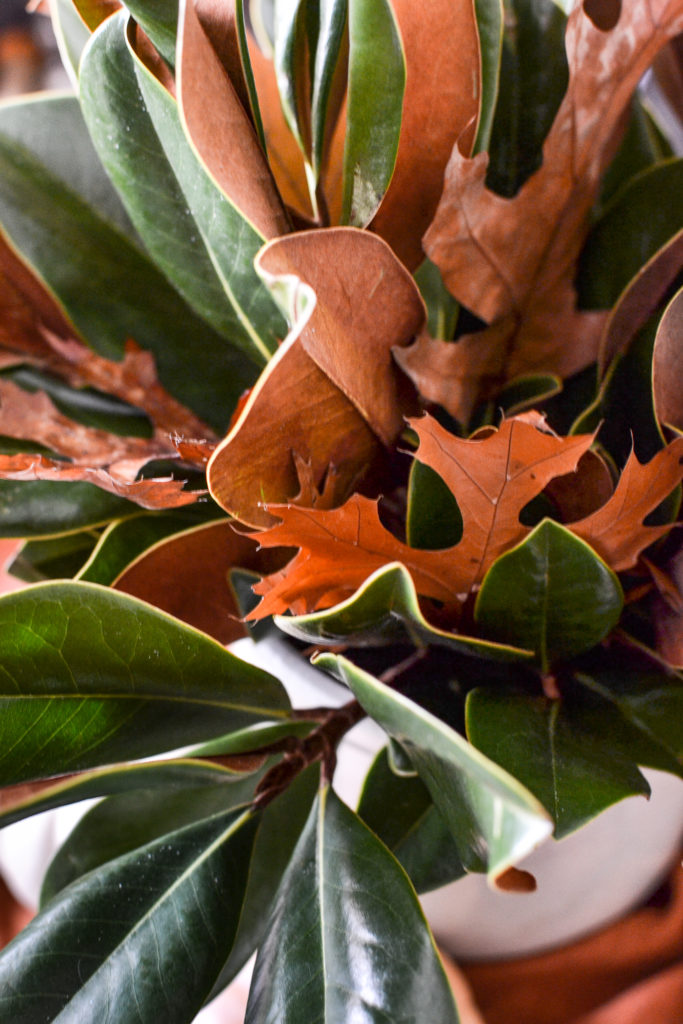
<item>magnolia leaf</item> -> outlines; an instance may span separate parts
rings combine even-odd
[[[263,241],[205,171],[184,134],[175,100],[147,69],[128,42],[126,15],[122,12],[104,23],[91,40],[81,66],[81,102],[94,144],[135,225],[158,266],[202,318],[226,340],[211,342],[211,369],[199,373],[195,360],[209,356],[205,345],[193,347],[194,379],[200,379],[205,392],[210,384],[216,393],[218,381],[234,380],[241,386],[232,393],[239,394],[252,380],[243,356],[238,365],[233,354],[236,346],[256,364],[265,362],[282,332],[279,314],[253,271],[253,258]],[[217,372],[216,358],[229,362],[232,368]],[[138,333],[128,332],[140,342]]]
[[[474,153],[488,150],[495,111],[498,97],[505,11],[504,0],[474,0],[480,51],[481,75],[481,101],[475,143],[473,149]]]
[[[203,781],[199,773],[185,772],[184,780],[176,768],[176,779],[168,772],[165,783],[160,773],[146,788],[142,774],[132,791],[114,792],[88,811],[71,832],[51,862],[41,887],[40,906],[44,907],[62,890],[84,875],[111,861],[189,825],[229,811],[243,810],[252,803],[256,787],[266,768],[263,758],[259,772],[228,781],[207,777]]]
[[[582,653],[598,644],[618,623],[623,606],[623,594],[617,577],[589,546],[560,525],[545,519],[521,544],[500,556],[487,572],[476,599],[475,618],[489,638],[534,650],[545,674],[556,661]]]
[[[310,464],[313,482],[318,486],[330,466],[337,501],[342,501],[381,450],[375,434],[388,444],[402,428],[407,395],[391,355],[393,347],[407,343],[424,316],[424,308],[414,282],[382,239],[354,229],[339,228],[321,232],[303,232],[270,242],[259,255],[258,268],[288,312],[293,327],[252,392],[234,428],[214,454],[208,466],[208,484],[215,501],[240,520],[260,527],[272,523],[274,518],[261,506],[294,498],[299,490],[293,457]]]
[[[230,585],[229,574],[236,565],[264,571],[269,559],[258,553],[254,540],[236,532],[226,520],[196,526],[160,540],[131,561],[112,584],[115,589],[134,596],[212,636],[224,645],[246,635],[247,630],[239,620],[240,612]]]
[[[669,304],[661,320],[656,334],[653,357],[653,384],[655,409],[658,420],[678,430],[683,430],[683,402],[680,392],[681,371],[683,370],[683,289],[678,291]]]
[[[273,7],[274,31],[273,58],[281,103],[287,124],[309,165],[311,160],[311,131],[309,46],[311,42],[307,28],[307,22],[310,14],[306,0],[275,0]]]
[[[176,59],[176,39],[178,27],[178,0],[125,0],[125,5],[167,63],[173,69]]]
[[[240,661],[210,638],[132,598],[92,584],[78,583],[43,583],[0,598],[0,701],[8,713],[2,715],[1,782],[7,784],[141,757],[219,736],[258,720],[286,718],[288,701],[284,690],[274,677]]]
[[[29,540],[24,543],[12,561],[7,571],[16,578],[28,583],[40,582],[50,579],[62,579],[72,577],[79,571],[86,559],[90,556],[99,536],[96,530],[85,530],[70,534],[39,540]]]
[[[617,356],[624,353],[635,336],[646,324],[664,298],[668,290],[678,275],[683,261],[683,227],[660,249],[643,266],[623,291],[609,317],[600,346],[599,361],[600,370],[603,375]],[[659,384],[654,384],[656,393]]]
[[[591,229],[582,251],[578,269],[577,284],[580,304],[586,308],[608,308],[613,306],[622,292],[642,269],[683,227],[683,159],[670,159],[645,170],[628,182],[607,206]]]
[[[479,41],[473,0],[455,4],[447,0],[418,5],[410,0],[390,0],[401,38],[406,66],[406,81],[396,162],[389,187],[370,227],[385,239],[408,269],[414,269],[424,258],[421,240],[434,215],[443,187],[444,172],[454,145],[466,133],[471,147],[481,100],[481,79]],[[458,40],[447,60],[440,60],[439,52],[444,38]]]
[[[217,518],[220,514],[214,506],[195,505],[184,510],[153,514],[136,514],[124,519],[115,520],[108,525],[99,538],[88,559],[81,567],[76,576],[82,581],[110,586],[137,557],[162,540],[197,525],[197,515],[201,519],[206,508],[207,519]]]
[[[442,816],[435,807],[427,789],[417,777],[400,777],[391,770],[386,747],[377,756],[364,782],[357,813],[391,851],[405,870],[418,892],[425,892],[455,880],[465,873],[452,838]],[[385,812],[391,806],[391,815]]]
[[[417,646],[440,646],[463,654],[495,661],[514,661],[527,659],[530,652],[511,645],[495,643],[438,629],[428,623],[421,612],[414,583],[408,570],[401,564],[390,564],[374,572],[350,598],[328,610],[308,615],[288,616],[276,616],[276,623],[281,630],[298,639],[317,644],[331,646],[341,644],[372,646],[393,643],[411,643]]]
[[[0,480],[0,535],[4,537],[37,538],[66,534],[79,530],[103,525],[114,519],[133,514],[139,511],[135,504],[89,483]]]
[[[419,330],[425,317],[424,305],[414,281],[383,241],[369,233],[350,228],[337,228],[324,231],[300,232],[290,237],[274,240],[259,253],[257,268],[285,308],[292,329],[301,323],[300,342],[305,351],[339,388],[346,394],[385,443],[392,443],[403,426],[402,383],[392,358],[392,350],[407,344]]]
[[[123,5],[119,0],[71,0],[84,22],[92,33],[106,18],[120,10]]]
[[[405,748],[448,826],[466,871],[486,871],[492,882],[547,838],[552,830],[552,824],[540,804],[522,785],[473,747],[457,732],[420,706],[338,655],[321,654],[314,663],[340,678],[350,687],[366,711]]]
[[[318,181],[330,148],[334,127],[337,122],[345,94],[348,68],[348,0],[324,0],[320,5],[320,20],[313,68],[311,102],[311,161],[314,180]]]
[[[78,71],[82,53],[91,35],[91,31],[83,20],[73,0],[50,0],[48,7],[48,12],[51,19],[52,28],[62,64],[74,89],[78,88]]]
[[[462,517],[454,495],[435,470],[425,463],[414,460],[409,475],[406,517],[406,541],[412,547],[430,550],[436,550],[455,546],[462,537]]]
[[[179,55],[177,80],[179,111],[186,131],[210,180],[227,196],[234,211],[231,227],[235,232],[241,218],[245,244],[250,229],[261,241],[287,233],[289,225],[253,125],[230,77],[203,28],[193,0],[181,0],[180,13]],[[219,244],[219,232],[213,229],[205,212],[191,204],[199,215],[199,229],[218,256],[223,275],[230,281],[230,269]],[[187,195],[200,193],[186,172],[178,178]],[[223,230],[229,229],[218,201],[214,199],[206,208],[224,221]],[[151,107],[151,113],[158,127],[158,116]],[[252,258],[259,246],[255,237]],[[143,87],[143,91],[148,98],[150,92]],[[242,255],[232,243],[236,255]],[[200,167],[192,172],[196,177]]]
[[[449,1024],[457,1022],[453,997],[429,931],[410,883],[392,855],[327,786],[319,795],[281,884],[263,944],[258,953],[245,1021],[252,1024],[277,1018],[283,1024],[324,1019],[343,1021],[362,1014],[364,1020],[372,1021],[426,1018]],[[362,922],[362,927],[349,927],[349,921]]]
[[[364,228],[372,219],[389,185],[394,168],[399,143],[406,72],[405,56],[391,0],[351,0],[349,8],[349,66],[342,217],[342,223]]]
[[[620,571],[634,567],[641,552],[658,538],[666,534],[671,528],[669,523],[657,526],[645,524],[645,520],[670,494],[683,478],[683,438],[677,438],[643,466],[632,451],[629,457],[612,496],[601,508],[579,521],[568,524],[568,528],[577,536],[585,540],[614,571]]]
[[[40,1017],[76,1022],[90,1015],[106,1017],[115,1001],[117,1020],[124,1024],[154,1019],[162,1005],[167,1021],[182,1024],[199,1012],[231,948],[239,922],[257,821],[250,815],[227,812],[153,842],[100,868],[95,878],[89,874],[61,892],[0,956],[0,1008],[4,1016],[25,1024]],[[153,969],[139,971],[140,963],[154,964]]]
[[[5,826],[37,813],[89,799],[137,790],[154,791],[163,790],[167,793],[186,788],[194,792],[199,788],[241,782],[250,772],[189,759],[130,765],[121,765],[79,774],[60,779],[50,779],[3,788],[0,792],[0,826]],[[226,798],[223,794],[223,804],[218,810],[227,809]],[[261,758],[251,770],[256,770],[264,762]]]
[[[649,786],[637,767],[639,756],[638,737],[634,730],[628,730],[602,701],[585,702],[571,694],[559,701],[507,693],[503,696],[490,688],[472,690],[467,699],[467,735],[476,746],[517,778],[535,794],[552,815],[556,824],[555,835],[560,838],[579,827],[619,800],[638,793],[649,797]],[[625,731],[633,745],[630,758],[619,747]],[[649,741],[643,737],[646,749]]]
[[[586,234],[590,209],[595,199],[602,171],[611,153],[613,136],[630,94],[660,47],[683,28],[683,10],[677,0],[658,0],[646,6],[636,0],[623,0],[618,25],[607,33],[596,28],[578,3],[569,16],[566,41],[570,77],[567,92],[545,142],[542,167],[529,179],[513,200],[494,195],[484,185],[488,160],[483,152],[469,161],[456,146],[447,170],[444,194],[424,244],[429,257],[440,267],[447,287],[458,300],[490,326],[468,349],[451,350],[452,374],[487,392],[487,376],[508,378],[527,372],[551,372],[563,376],[575,373],[595,359],[604,317],[577,313],[573,282],[577,259]],[[428,398],[438,386],[436,366],[419,386]],[[452,414],[467,418],[468,408],[456,394],[447,407]]]

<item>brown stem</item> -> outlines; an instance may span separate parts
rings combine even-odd
[[[282,760],[269,771],[257,787],[254,807],[263,808],[288,787],[303,770],[318,761],[322,762],[322,774],[325,781],[331,780],[336,762],[336,748],[342,738],[366,713],[357,701],[353,700],[339,709],[327,709],[327,713],[322,723],[305,738],[288,737],[291,743]]]

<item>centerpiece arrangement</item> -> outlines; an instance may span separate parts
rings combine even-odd
[[[458,1020],[453,998],[416,894],[474,872],[500,889],[531,890],[535,880],[515,865],[544,840],[569,834],[624,797],[650,792],[641,767],[682,775],[683,567],[679,521],[683,431],[683,163],[635,89],[648,68],[675,102],[683,0],[583,0],[567,14],[552,0],[252,0],[52,0],[50,12],[76,93],[32,96],[0,107],[0,536],[27,539],[11,570],[33,585],[0,599],[0,824],[90,797],[100,797],[50,865],[39,915],[0,956],[0,1011],[12,1021],[188,1021],[258,952],[246,1021]],[[277,632],[349,691],[342,706],[293,708],[280,681],[229,652],[230,641]],[[337,748],[349,730],[369,715],[388,736],[353,810],[333,790]]]

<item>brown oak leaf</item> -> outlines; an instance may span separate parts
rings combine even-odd
[[[567,91],[545,143],[542,166],[510,200],[494,194],[485,185],[488,157],[484,152],[469,160],[456,145],[447,169],[443,197],[424,241],[426,252],[439,267],[449,289],[458,300],[491,327],[444,350],[443,344],[422,339],[419,359],[406,352],[400,357],[403,368],[414,375],[415,383],[426,397],[435,400],[431,390],[442,392],[446,359],[454,386],[445,406],[454,416],[466,420],[476,399],[492,384],[524,373],[544,371],[567,377],[595,360],[606,314],[578,312],[573,283],[576,267],[603,172],[611,156],[622,116],[636,84],[666,41],[683,30],[683,0],[623,0],[617,25],[608,32],[598,28],[578,3],[568,19],[566,46],[570,72]]]
[[[257,536],[262,547],[299,547],[298,553],[285,569],[262,580],[254,590],[265,598],[250,617],[257,618],[285,611],[294,605],[310,610],[326,606],[353,592],[374,570],[392,561],[400,561],[409,569],[419,593],[457,608],[501,552],[521,540],[530,531],[519,520],[520,511],[554,478],[572,472],[593,441],[592,434],[563,439],[544,432],[521,418],[506,419],[499,430],[477,440],[462,440],[450,434],[429,416],[410,422],[420,438],[416,458],[435,469],[455,494],[463,519],[463,537],[456,546],[438,552],[412,548],[396,539],[381,523],[376,503],[356,494],[339,509],[322,511],[286,505],[268,507],[282,521]]]

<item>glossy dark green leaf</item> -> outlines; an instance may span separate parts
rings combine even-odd
[[[263,363],[287,330],[272,300],[255,273],[252,261],[264,241],[214,183],[189,143],[181,125],[176,102],[130,49],[126,36],[127,21],[123,12],[104,23],[94,36],[81,64],[81,93],[83,109],[95,146],[133,221],[157,264],[194,309],[226,339],[213,347],[214,377],[224,377],[214,369],[218,352],[239,349],[256,364]]]
[[[112,520],[139,512],[139,506],[102,490],[94,485],[86,483],[0,480],[0,537],[33,538],[47,537],[69,533],[104,524]]]
[[[499,88],[503,33],[504,13],[503,0],[474,0],[474,4],[480,40],[481,66],[481,104],[479,121],[474,148],[474,152],[488,151]]]
[[[176,763],[165,771],[161,765],[150,766],[145,774],[140,766],[130,766],[119,773],[93,773],[92,783],[97,782],[97,775],[110,786],[110,796],[105,789],[98,795],[108,796],[86,813],[69,835],[51,862],[42,885],[40,902],[43,907],[61,891],[84,875],[107,863],[187,826],[249,805],[262,772],[236,777],[224,772],[222,780],[219,776],[220,769],[199,763],[180,765]],[[122,787],[127,781],[133,784],[128,792]],[[115,787],[118,781],[120,788],[118,794]]]
[[[562,391],[562,380],[554,374],[535,374],[524,377],[516,378],[506,383],[496,397],[496,406],[503,411],[506,416],[511,416],[530,408],[539,408],[550,398]]]
[[[155,1024],[161,1017],[169,1024],[188,1024],[206,999],[230,949],[237,929],[257,822],[249,813],[241,815],[230,812],[185,828],[113,861],[64,890],[0,955],[0,1017],[21,1024],[35,1024],[39,1019],[74,1024],[113,1016],[118,1024]]]
[[[139,248],[91,204],[84,186],[79,194],[54,174],[35,154],[0,131],[0,226],[18,252],[54,296],[85,340],[106,357],[120,359],[128,337],[153,352],[162,383],[178,398],[217,428],[226,426],[240,393],[253,382],[258,369],[218,337],[186,304]],[[60,127],[59,120],[50,128],[38,101],[37,127],[49,140]],[[33,106],[26,105],[26,118],[32,117]]]
[[[155,47],[164,58],[172,69],[175,64],[176,41],[178,22],[178,0],[125,0],[125,5],[138,23],[149,37]]]
[[[190,754],[194,757],[233,755],[259,750],[264,747],[281,742],[285,737],[296,736],[305,737],[317,723],[303,719],[275,722],[263,721],[254,725],[228,734],[192,748]]]
[[[415,586],[407,569],[399,563],[393,563],[374,572],[352,597],[330,609],[306,615],[274,617],[278,628],[298,639],[320,644],[335,645],[339,643],[374,646],[391,643],[412,643],[418,646],[436,645],[478,658],[499,661],[513,661],[528,660],[530,651],[506,644],[501,644],[440,630],[428,623],[421,612]]]
[[[349,8],[349,70],[342,215],[342,223],[363,228],[370,222],[387,189],[394,169],[400,133],[403,96],[405,85],[405,62],[399,31],[389,0],[351,0]]]
[[[628,722],[617,708],[594,693],[565,680],[560,700],[496,691],[491,688],[473,690],[467,698],[467,734],[476,746],[516,777],[538,797],[556,821],[556,837],[563,836],[579,827],[619,800],[635,794],[649,795],[648,784],[637,768],[642,765],[683,774],[683,769],[669,753],[643,730]]]
[[[83,531],[42,540],[30,541],[25,543],[10,565],[9,572],[17,578],[27,583],[35,583],[50,579],[67,578],[75,576],[92,551],[98,539],[98,534],[94,531]]]
[[[378,754],[365,780],[357,811],[358,815],[391,851],[401,864],[418,892],[425,892],[455,880],[465,873],[452,837],[442,816],[435,807],[427,789],[418,778],[398,777],[390,767],[386,748]]]
[[[190,506],[187,512],[172,512],[139,514],[112,523],[102,535],[87,561],[83,563],[78,575],[79,580],[110,586],[135,558],[160,540],[199,524],[205,517],[220,514],[214,504],[210,506]]]
[[[315,1021],[353,1021],[375,1022],[428,1020],[456,1024],[457,1016],[451,991],[414,892],[402,869],[382,844],[328,787],[320,792],[280,888],[264,942],[258,953],[245,1022],[251,1024],[277,1020],[279,1024],[311,1024]]]
[[[486,180],[487,186],[502,195],[512,197],[542,162],[542,146],[566,91],[569,73],[564,44],[567,17],[554,0],[505,0],[505,28],[502,51],[499,90],[489,147],[490,159]]]
[[[128,596],[87,583],[48,583],[6,595],[0,601],[0,781],[7,784],[145,756],[210,739],[256,721],[286,719],[289,703],[284,689],[274,677],[241,661],[207,636]]]
[[[406,533],[407,543],[412,547],[429,550],[445,549],[456,545],[462,537],[462,515],[452,492],[435,470],[423,463],[413,459],[409,477],[406,519]]]
[[[425,259],[415,273],[414,277],[419,288],[427,310],[427,324],[430,335],[437,339],[448,341],[454,339],[460,305],[445,287],[439,268],[429,259]]]
[[[320,174],[331,135],[331,129],[337,117],[340,99],[346,84],[346,65],[348,54],[348,14],[349,0],[323,0],[320,4],[320,14],[312,82],[311,113],[312,165],[315,181]]]
[[[574,675],[581,685],[594,692],[616,707],[625,719],[660,745],[679,761],[683,759],[683,674],[658,660],[655,653],[637,647],[615,648],[598,656],[592,655],[581,662]]]
[[[307,19],[308,0],[274,0],[274,44],[273,61],[282,109],[285,119],[303,154],[310,159],[310,109]]]
[[[590,232],[580,258],[577,282],[580,305],[585,308],[610,308],[641,267],[675,234],[683,227],[683,158],[665,161],[639,174],[620,190],[606,207]]]
[[[471,871],[486,871],[494,879],[523,857],[547,837],[552,830],[552,823],[540,803],[514,778],[482,754],[458,733],[414,702],[338,655],[322,654],[316,660],[316,664],[334,674],[349,686],[368,714],[404,746],[448,826],[465,869]]]
[[[59,779],[34,793],[14,802],[9,799],[11,793],[5,790],[0,801],[0,828],[43,811],[93,798],[136,790],[165,790],[170,792],[178,788],[187,788],[237,782],[245,779],[249,773],[234,771],[218,765],[187,758],[180,760],[120,765]]]
[[[630,115],[624,137],[614,158],[602,180],[600,202],[603,206],[611,201],[617,192],[639,173],[651,166],[674,155],[655,123],[636,95],[631,102]]]
[[[582,653],[597,645],[617,624],[623,607],[623,594],[617,576],[586,543],[559,524],[545,519],[518,546],[500,556],[486,573],[475,604],[475,617],[486,635],[492,639],[534,650],[544,673],[557,661]]]

